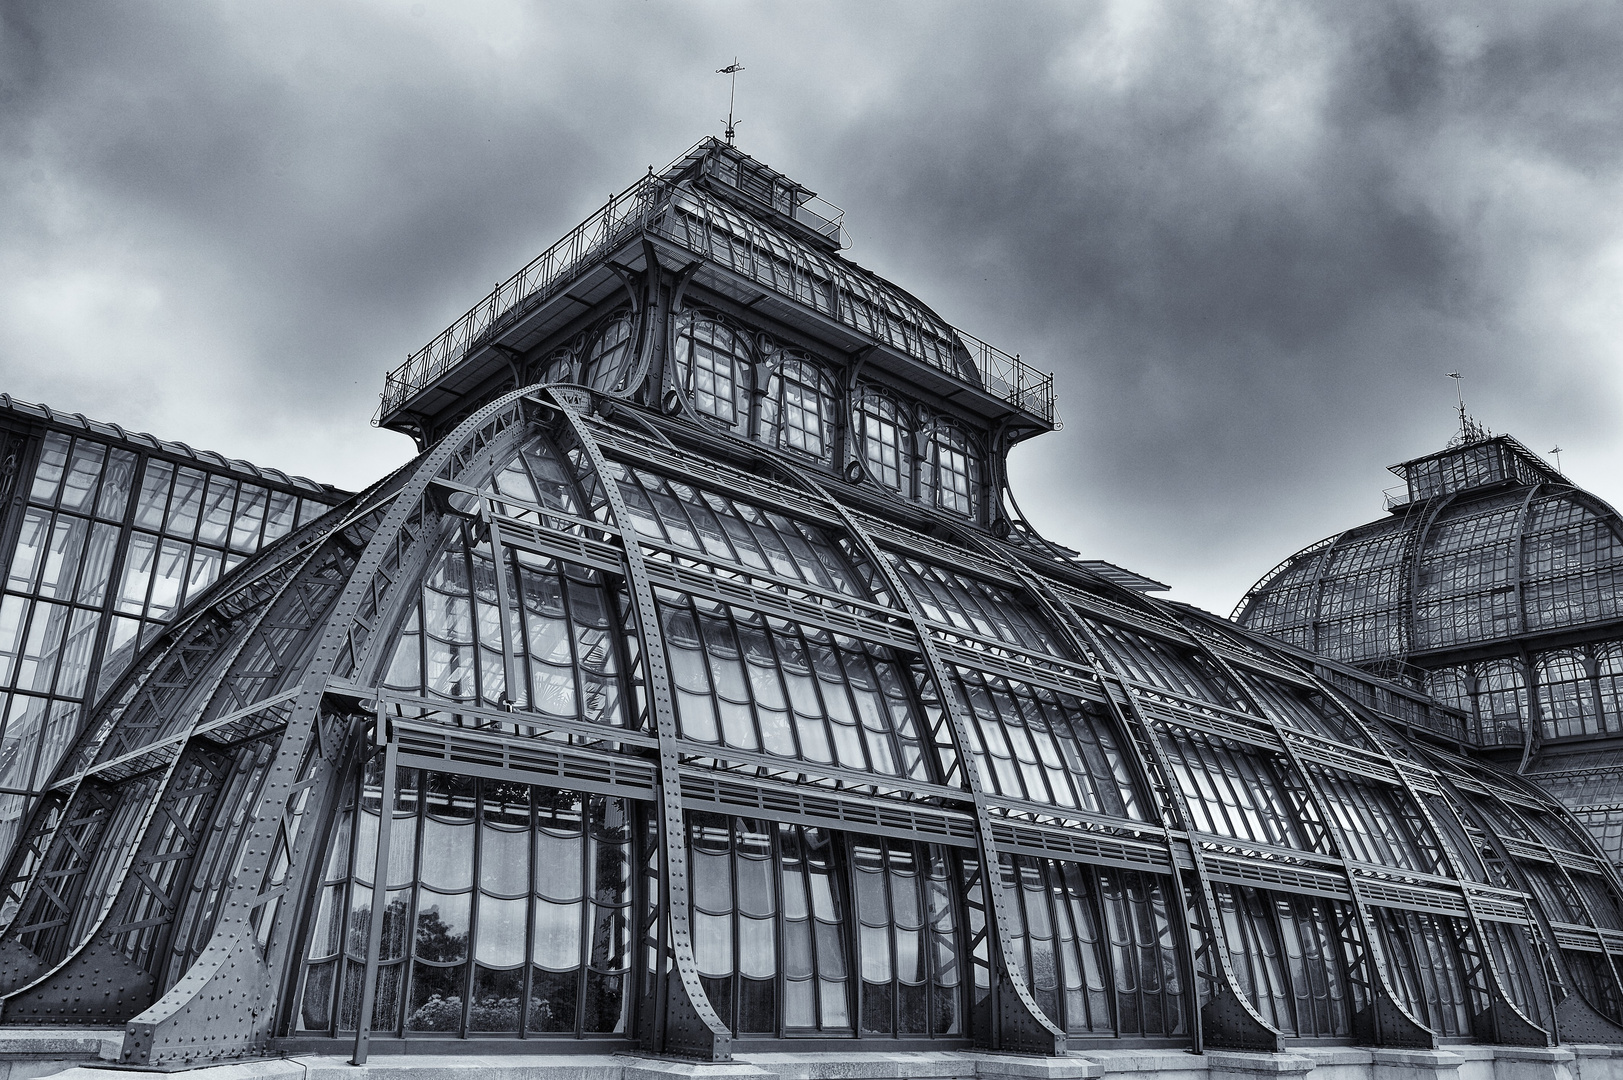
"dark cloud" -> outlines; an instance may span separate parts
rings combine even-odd
[[[0,5],[0,311],[0,389],[355,486],[406,454],[404,439],[366,428],[383,372],[625,184],[717,126],[727,102],[715,68],[740,55],[741,145],[848,208],[854,258],[892,277],[968,329],[1058,374],[1066,430],[1016,451],[1025,509],[1061,540],[1175,582],[1181,595],[1225,610],[1249,582],[1294,548],[1378,513],[1383,465],[1436,448],[1450,434],[1448,370],[1465,369],[1474,411],[1540,449],[1560,441],[1567,470],[1605,496],[1623,450],[1614,428],[1623,228],[1620,211],[1623,15],[1603,4],[1306,5],[1261,3],[954,5],[399,4],[135,5],[66,3]]]

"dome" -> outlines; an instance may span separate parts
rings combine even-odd
[[[1285,560],[1250,589],[1233,614],[1237,622],[1324,656],[1348,663],[1415,662],[1489,643],[1570,630],[1618,619],[1623,613],[1618,586],[1623,580],[1623,523],[1611,507],[1555,475],[1533,475],[1514,480],[1457,488],[1398,503],[1388,517],[1321,540]]]

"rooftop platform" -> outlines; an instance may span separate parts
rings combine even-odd
[[[945,322],[909,294],[839,255],[840,211],[814,203],[811,194],[722,143],[707,139],[664,171],[638,180],[488,295],[387,376],[376,423],[392,429],[410,414],[435,416],[507,366],[510,357],[529,348],[622,286],[614,267],[643,270],[649,250],[677,266],[701,260],[693,280],[796,329],[810,331],[853,352],[872,347],[869,364],[907,377],[923,388],[991,420],[1010,416],[1047,431],[1055,427],[1053,376]]]

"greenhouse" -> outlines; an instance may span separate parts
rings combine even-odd
[[[1445,450],[1392,467],[1405,483],[1389,499],[1387,517],[1313,544],[1276,567],[1248,593],[1233,616],[1241,624],[1307,650],[1419,688],[1450,708],[1429,714],[1446,722],[1436,732],[1521,773],[1564,802],[1615,862],[1623,858],[1623,520],[1613,508],[1566,477],[1511,436],[1493,436],[1463,414],[1460,432]]]
[[[1053,378],[953,327],[912,296],[846,259],[839,211],[727,143],[710,139],[627,189],[389,376],[378,421],[418,440],[411,463],[253,551],[153,632],[90,705],[55,766],[27,795],[1,885],[0,1020],[5,1027],[123,1026],[122,1063],[169,1068],[272,1055],[630,1051],[715,1062],[770,1051],[994,1051],[1053,1056],[1109,1047],[1274,1051],[1321,1044],[1397,1048],[1623,1043],[1623,900],[1614,868],[1558,801],[1439,732],[1467,723],[1457,705],[1155,596],[1159,584],[1043,539],[1018,512],[1003,467],[1010,446],[1055,428]]]

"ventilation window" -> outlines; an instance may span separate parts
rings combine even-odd
[[[975,516],[978,508],[977,492],[981,481],[982,463],[981,455],[967,434],[954,424],[939,421],[931,435],[926,463],[926,488],[933,492],[933,501],[938,507],[969,517]]]
[[[866,386],[862,391],[858,406],[862,457],[870,474],[879,484],[906,495],[911,471],[911,456],[908,449],[910,433],[905,411],[894,398]]]
[[[742,336],[726,326],[707,318],[686,315],[679,326],[675,357],[679,377],[696,410],[731,427],[741,427],[748,414],[747,398],[751,370],[748,350]]]
[[[762,402],[761,438],[764,442],[803,453],[819,460],[828,461],[831,453],[833,438],[832,422],[835,404],[831,383],[816,365],[807,358],[790,355],[783,359],[770,379],[766,399]]]
[[[633,374],[632,321],[629,313],[622,313],[606,322],[600,330],[584,365],[592,389],[605,393],[623,393]]]

